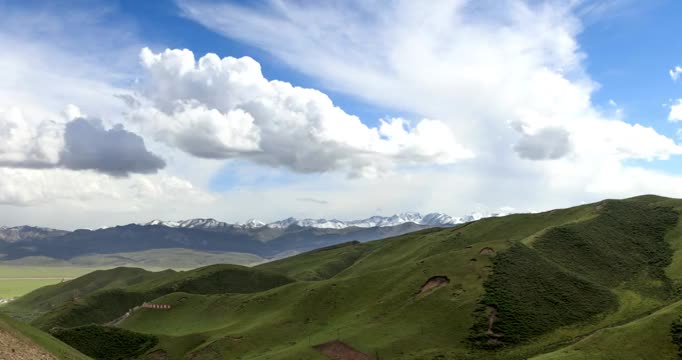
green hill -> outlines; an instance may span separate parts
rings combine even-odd
[[[44,353],[49,354],[61,360],[85,360],[89,358],[73,348],[52,336],[29,325],[13,319],[0,313],[0,342],[3,346],[0,350],[0,358],[5,359],[11,359],[15,356],[23,356],[20,358],[29,358],[33,356],[49,356]]]
[[[177,272],[169,270],[156,273],[134,268],[119,268],[94,272],[71,281],[37,290],[12,303],[7,306],[8,311],[24,312],[29,308],[45,308],[46,301],[52,308],[48,311],[32,319],[34,325],[47,330],[57,327],[74,327],[93,323],[104,324],[115,320],[133,308],[169,293],[182,292],[207,295],[212,294],[259,292],[294,281],[282,275],[236,265],[212,265],[194,270]],[[79,296],[73,296],[74,290]]]
[[[677,348],[671,335],[672,324],[682,315],[680,306],[682,277],[682,201],[654,196],[645,196],[624,200],[613,200],[535,214],[519,214],[496,218],[489,218],[451,228],[424,230],[392,238],[364,243],[351,242],[317,250],[251,268],[235,266],[213,266],[185,272],[152,273],[137,269],[118,269],[96,273],[89,281],[79,279],[35,291],[3,310],[19,315],[33,308],[46,309],[44,298],[50,298],[52,307],[33,319],[33,324],[45,329],[81,327],[92,323],[113,325],[140,335],[153,336],[158,342],[146,351],[149,358],[236,359],[325,359],[325,353],[363,352],[367,358],[392,359],[554,359],[611,358],[616,359],[677,358]],[[170,310],[139,308],[126,312],[145,301],[173,306]],[[140,280],[126,285],[128,276],[117,274],[139,272]],[[87,285],[101,280],[101,289],[90,291]],[[75,300],[67,295],[81,288],[81,297]]]

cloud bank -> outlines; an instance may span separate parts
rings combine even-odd
[[[368,127],[358,117],[348,114],[334,104],[328,96],[318,90],[298,87],[286,82],[274,80],[270,81],[263,77],[259,63],[249,57],[237,58],[230,57],[220,58],[214,54],[207,54],[197,60],[190,50],[169,49],[156,54],[146,47],[140,54],[141,61],[148,74],[143,80],[141,105],[131,110],[131,119],[157,140],[198,157],[216,159],[242,158],[258,163],[305,173],[340,171],[353,175],[374,176],[401,164],[450,164],[473,157],[473,153],[456,140],[451,129],[439,120],[424,119],[412,124],[401,118],[382,119],[380,127]]]
[[[70,170],[94,170],[114,176],[126,176],[132,173],[154,173],[166,165],[164,160],[147,150],[143,139],[139,136],[126,130],[120,124],[107,131],[100,120],[91,120],[79,118],[67,123],[64,134],[64,148],[60,155],[60,164]]]
[[[119,124],[108,130],[104,126],[101,120],[80,118],[80,111],[72,106],[66,110],[64,115],[47,120],[37,120],[20,109],[13,108],[0,113],[0,167],[29,168],[41,169],[62,167],[73,170],[92,170],[114,176],[126,176],[132,173],[153,173],[165,167],[164,160],[147,150],[143,138],[126,130]]]

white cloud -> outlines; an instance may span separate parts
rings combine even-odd
[[[214,54],[208,54],[196,60],[190,50],[167,50],[157,54],[146,48],[140,54],[143,66],[148,70],[148,76],[143,79],[141,105],[131,110],[131,119],[158,140],[199,157],[221,159],[241,157],[262,164],[285,167],[298,172],[321,172],[338,170],[357,175],[376,174],[397,164],[423,163],[448,164],[474,156],[454,139],[452,130],[437,120],[424,119],[412,126],[403,119],[383,119],[379,128],[367,127],[358,117],[348,114],[334,105],[328,96],[317,90],[297,87],[285,82],[265,79],[257,62],[250,58],[220,58]]]
[[[623,111],[617,108],[612,117],[593,106],[590,96],[600,86],[591,80],[582,63],[586,55],[580,49],[577,38],[582,26],[578,13],[603,13],[603,6],[598,9],[576,2],[531,2],[508,0],[491,3],[463,1],[367,3],[358,1],[332,5],[282,1],[255,7],[242,5],[236,2],[219,3],[196,0],[178,0],[186,16],[215,31],[258,47],[299,71],[317,79],[327,87],[379,105],[442,120],[478,156],[473,163],[457,165],[458,181],[500,186],[486,179],[504,179],[518,187],[559,199],[596,198],[591,189],[607,189],[594,183],[623,182],[622,192],[611,191],[607,194],[635,195],[632,190],[677,195],[674,185],[681,179],[623,165],[627,159],[662,160],[682,153],[682,148],[672,139],[647,126],[622,121]],[[483,202],[490,203],[499,198],[516,207],[521,203],[542,203],[540,199],[530,199],[489,192],[477,187],[474,192]],[[544,129],[562,129],[551,134],[560,136],[550,139],[536,138]],[[531,149],[534,156],[521,156],[514,149]],[[430,187],[443,180],[443,176],[429,180]],[[596,178],[601,169],[616,169]],[[635,171],[639,174],[631,179],[627,175]],[[460,201],[453,193],[449,201]],[[665,187],[656,186],[658,179]],[[652,182],[643,181],[650,175]]]
[[[331,6],[320,3],[313,5],[284,1],[268,7],[248,7],[232,2],[217,4],[212,2],[181,0],[180,5],[186,16],[218,32],[262,48],[300,71],[320,79],[328,86],[374,103],[443,120],[483,162],[487,153],[491,161],[508,163],[512,168],[520,160],[509,151],[509,144],[520,146],[528,135],[546,128],[563,128],[568,132],[566,148],[572,148],[575,156],[614,156],[614,162],[631,156],[637,158],[664,158],[680,152],[680,148],[670,139],[650,128],[609,118],[593,107],[589,97],[598,86],[587,76],[582,65],[583,55],[576,38],[582,27],[571,2],[531,3],[513,0],[501,1],[489,6],[466,1],[442,1],[426,4],[402,2],[378,5],[361,2],[352,2]],[[610,131],[595,132],[594,127]],[[631,141],[643,136],[645,141]],[[615,111],[618,119],[623,111]]]
[[[194,199],[202,199],[207,195],[183,179],[182,175],[165,173],[145,177],[136,175],[126,179],[114,178],[88,170],[74,171],[61,168],[69,165],[60,163],[65,146],[64,135],[66,124],[75,118],[85,116],[103,119],[107,129],[124,119],[120,117],[126,106],[114,95],[130,93],[123,85],[135,77],[139,47],[125,23],[112,29],[106,6],[91,10],[77,9],[69,5],[52,8],[46,3],[27,10],[1,2],[0,48],[7,49],[0,58],[0,214],[3,224],[51,224],[57,226],[89,226],[88,222],[105,222],[112,212],[127,211],[128,216],[134,216],[134,209],[167,209],[178,203],[193,203]],[[186,176],[198,178],[211,176],[199,171],[197,176],[192,170],[215,168],[194,160],[190,163],[170,151],[163,155],[173,156],[173,166],[191,171]],[[120,142],[112,141],[92,144],[97,155],[117,154],[125,147],[104,149]],[[131,143],[131,134],[118,127],[105,133],[127,134],[124,142]],[[80,164],[79,169],[93,166]],[[189,185],[193,191],[183,191]],[[165,204],[165,199],[175,199]],[[128,56],[129,49],[136,49]],[[44,5],[50,9],[40,9]]]
[[[677,81],[680,75],[681,73],[682,75],[682,66],[677,66],[669,70],[669,74],[671,78],[673,81]]]
[[[84,118],[77,107],[69,105],[62,116],[52,115],[46,120],[41,113],[36,114],[14,107],[4,111],[0,108],[0,167],[39,168],[47,168],[62,167],[74,170],[95,170],[115,176],[126,176],[132,173],[152,173],[166,166],[164,160],[148,151],[142,138],[135,134],[126,130],[119,124],[110,129],[105,129],[101,120]]]
[[[160,201],[171,203],[175,200],[180,199],[186,201],[193,198],[198,202],[204,202],[212,198],[184,180],[175,177],[163,175],[135,175],[128,178],[115,178],[92,171],[81,171],[77,172],[63,169],[30,169],[0,168],[0,199],[1,204],[23,205],[46,204],[57,202],[68,202],[85,207],[99,207],[102,203],[112,205],[116,208],[141,209]]]
[[[670,111],[668,116],[668,120],[671,121],[682,121],[682,99],[678,99],[677,102],[670,105]]]
[[[63,147],[64,119],[55,118],[38,120],[35,116],[28,115],[16,106],[5,110],[0,109],[0,165],[6,165],[36,167],[55,166],[59,159],[59,153]]]
[[[0,109],[22,108],[23,124],[0,123],[0,129],[20,128],[22,136],[0,134],[1,160],[53,164],[60,137],[40,128],[41,122],[77,117],[55,115],[68,103],[78,104],[88,116],[105,119],[107,129],[119,121],[143,137],[151,152],[163,155],[168,167],[156,174],[114,178],[88,170],[0,168],[0,216],[6,225],[25,223],[66,227],[111,225],[156,218],[216,217],[230,222],[255,217],[268,221],[286,216],[354,218],[373,215],[378,207],[385,214],[408,210],[441,211],[456,215],[511,206],[520,211],[568,206],[607,197],[629,196],[649,192],[681,197],[682,178],[629,165],[628,159],[663,160],[680,153],[680,146],[654,128],[623,121],[621,112],[605,114],[591,104],[591,94],[598,88],[585,71],[577,38],[582,26],[578,11],[597,17],[613,7],[570,7],[577,2],[472,1],[392,2],[379,6],[377,2],[308,3],[273,1],[255,7],[187,0],[178,4],[189,17],[217,31],[260,48],[334,92],[341,92],[385,110],[389,115],[373,127],[334,105],[323,92],[264,78],[256,60],[208,55],[196,59],[192,51],[142,52],[142,68],[135,68],[141,46],[160,47],[138,41],[128,27],[98,22],[106,14],[57,16],[48,11],[35,16],[1,13],[14,21],[0,23],[0,47],[14,50],[0,57]],[[298,199],[323,199],[328,205],[314,206]],[[390,115],[393,111],[424,120],[412,121]],[[139,89],[128,89],[138,76],[142,81]],[[220,194],[207,190],[212,183],[223,190]],[[237,168],[224,178],[226,163]],[[343,172],[364,176],[348,180]]]

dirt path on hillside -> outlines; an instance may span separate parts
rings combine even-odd
[[[4,330],[0,329],[0,359],[7,360],[58,360],[58,359],[41,348],[27,340],[17,336]]]
[[[528,359],[532,359],[547,354],[557,352],[581,342],[599,334],[605,330],[622,326],[633,323],[653,315],[658,312],[680,305],[682,300],[679,300],[670,304],[660,306],[643,313],[633,318],[616,322],[569,340],[561,341],[550,344],[546,347],[549,350],[534,354]]]
[[[332,360],[374,360],[374,358],[353,348],[350,346],[340,341],[337,340],[326,343],[314,346],[313,348],[320,352],[328,358]]]
[[[75,278],[72,277],[0,277],[0,281],[7,280],[66,280],[70,280]]]

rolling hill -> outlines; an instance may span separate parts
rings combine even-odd
[[[138,269],[116,268],[37,290],[0,310],[26,320],[86,353],[112,344],[92,342],[108,338],[92,334],[109,334],[122,344],[140,344],[137,353],[128,355],[143,359],[321,359],[330,358],[379,359],[677,359],[678,349],[671,332],[682,311],[682,221],[682,200],[643,196],[624,200],[611,200],[535,214],[520,214],[484,219],[448,228],[426,229],[387,239],[365,242],[346,242],[253,267],[211,266],[189,271],[156,273]],[[152,309],[142,303],[169,305],[170,309]]]
[[[90,358],[52,336],[27,324],[22,323],[0,313],[0,346],[0,359],[17,360],[47,359],[72,360],[85,360]]]

